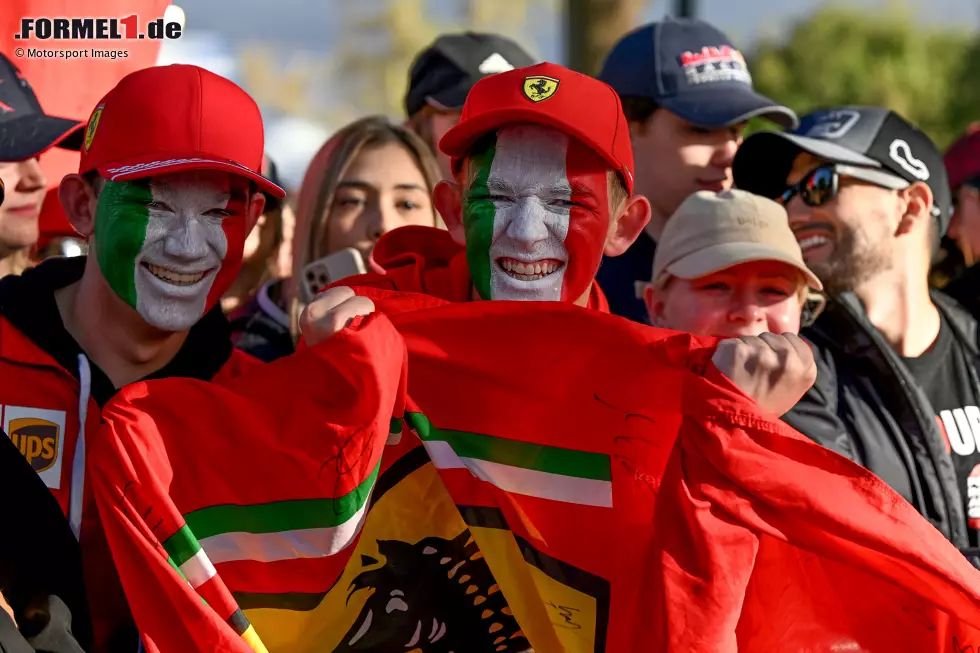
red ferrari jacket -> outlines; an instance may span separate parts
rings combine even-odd
[[[128,611],[115,579],[113,563],[106,544],[89,484],[85,478],[85,435],[97,433],[102,407],[118,391],[106,375],[90,361],[63,325],[55,299],[55,291],[81,279],[85,257],[61,259],[51,259],[17,277],[8,275],[0,284],[0,427],[54,496],[81,546],[85,583],[97,639],[97,650],[104,650],[106,631],[99,628],[100,614]],[[180,351],[168,365],[148,378],[185,377],[218,382],[238,375],[243,369],[260,362],[232,348],[229,325],[218,307],[210,312],[193,328]]]

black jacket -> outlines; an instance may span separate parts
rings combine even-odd
[[[975,264],[965,270],[962,274],[951,281],[944,287],[942,292],[956,300],[975,317],[980,316],[980,264]]]
[[[0,610],[0,650],[12,653],[39,651],[58,653],[76,652],[87,648],[91,639],[79,548],[58,504],[46,486],[4,433],[0,430],[0,498],[0,533],[0,591],[14,610],[20,626],[19,631],[4,611]]]
[[[251,298],[228,316],[232,334],[231,339],[235,347],[265,362],[271,362],[294,352],[295,348],[289,325],[289,316],[271,297],[271,289],[276,286],[281,290],[281,282],[276,281],[261,286]]]
[[[979,566],[980,558],[970,546],[963,496],[959,488],[952,459],[947,450],[932,407],[910,372],[881,334],[868,320],[860,300],[852,293],[846,293],[830,302],[816,323],[800,333],[812,344],[818,368],[817,380],[805,397],[783,419],[803,434],[869,469],[906,498],[931,523]],[[980,393],[978,323],[968,312],[947,296],[934,291],[932,297],[970,358],[969,374],[976,389]]]

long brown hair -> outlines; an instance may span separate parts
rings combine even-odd
[[[306,172],[298,197],[295,228],[292,246],[292,274],[285,287],[294,338],[298,338],[298,317],[303,308],[299,300],[299,282],[303,268],[308,264],[324,256],[329,249],[327,223],[337,187],[351,164],[363,150],[393,144],[400,145],[411,154],[423,176],[430,195],[441,178],[439,167],[428,145],[417,135],[405,127],[395,124],[383,116],[371,116],[354,122],[344,127],[325,143],[313,158]],[[435,226],[444,226],[434,208]]]

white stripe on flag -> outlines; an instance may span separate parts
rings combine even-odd
[[[466,468],[476,477],[505,491],[528,496],[576,504],[603,507],[612,507],[612,484],[608,481],[581,478],[528,469],[479,459],[459,457],[448,442],[435,440],[423,442],[431,460],[438,469],[455,469]]]
[[[200,543],[215,564],[247,560],[266,562],[300,558],[319,558],[335,554],[343,550],[352,543],[362,528],[370,500],[369,494],[362,506],[348,521],[334,527],[307,529],[257,534],[241,532],[224,533],[201,539]]]
[[[391,431],[388,436],[386,444],[390,446],[396,445],[400,443],[402,438],[402,435],[404,428],[396,432],[395,431]]]
[[[191,586],[195,589],[202,585],[216,575],[216,571],[212,563],[203,549],[186,561],[180,566],[180,570]]]

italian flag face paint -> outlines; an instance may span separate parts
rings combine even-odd
[[[166,331],[182,331],[190,328],[217,303],[236,277],[241,265],[245,236],[246,184],[234,177],[195,177],[184,173],[155,179],[119,182],[105,181],[99,196],[95,224],[95,243],[96,255],[102,274],[113,291],[139,313],[147,323]]]
[[[482,299],[557,301],[573,302],[588,293],[600,263],[610,219],[608,192],[608,166],[604,160],[578,141],[554,129],[531,125],[519,125],[502,129],[479,144],[469,159],[467,188],[463,200],[463,218],[468,262],[473,282]]]

